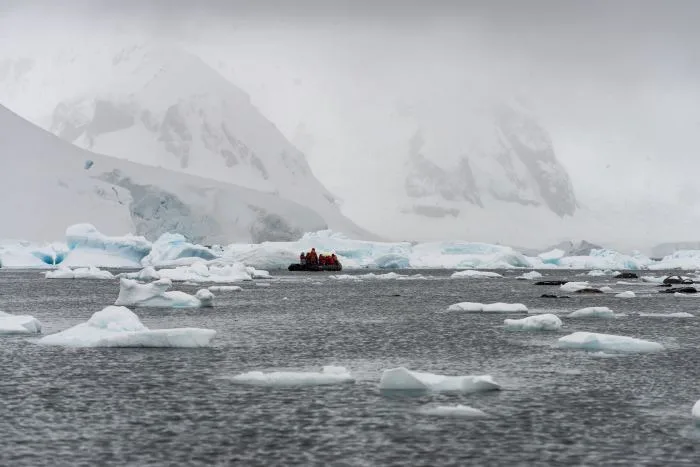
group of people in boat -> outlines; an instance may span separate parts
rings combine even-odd
[[[327,255],[322,254],[318,255],[314,247],[308,253],[302,252],[300,255],[300,264],[304,265],[335,266],[339,264],[338,260],[335,254]]]

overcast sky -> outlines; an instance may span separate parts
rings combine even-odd
[[[570,171],[578,195],[585,201],[600,198],[648,202],[659,197],[672,201],[678,194],[698,198],[694,174],[700,166],[695,135],[700,127],[700,1],[685,0],[667,1],[620,0],[616,1],[514,0],[509,1],[323,0],[115,1],[101,0],[62,1],[0,0],[0,47],[13,47],[10,41],[33,34],[33,41],[56,41],[61,35],[119,30],[126,34],[137,32],[171,38],[183,43],[252,95],[253,101],[293,142],[305,150],[324,183],[342,196],[352,195],[353,178],[367,170],[388,170],[394,152],[402,152],[404,120],[418,114],[439,129],[460,120],[460,106],[471,96],[520,94],[529,97],[552,136],[559,159]]]

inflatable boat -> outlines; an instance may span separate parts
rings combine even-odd
[[[312,265],[300,264],[290,264],[288,268],[289,271],[312,271],[316,272],[321,271],[332,271],[336,272],[338,271],[342,271],[342,264],[338,263],[334,265],[317,265],[319,264]]]

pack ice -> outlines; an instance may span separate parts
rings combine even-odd
[[[461,302],[459,303],[453,304],[448,307],[448,311],[461,311],[473,313],[523,313],[521,312],[527,313],[528,309],[524,304],[518,303],[496,303],[486,304],[474,302]]]
[[[595,351],[607,351],[627,353],[643,353],[656,352],[664,350],[664,346],[658,343],[631,337],[587,332],[576,332],[558,339],[558,347],[579,349]]]
[[[114,305],[122,306],[151,307],[185,308],[208,307],[213,306],[213,295],[208,289],[201,289],[193,296],[181,291],[168,291],[172,286],[172,281],[168,279],[161,279],[147,284],[143,284],[133,279],[121,278],[119,295]]]
[[[195,328],[182,328],[151,330],[142,324],[137,315],[127,308],[119,306],[109,306],[93,314],[88,321],[58,333],[41,338],[38,343],[42,345],[50,345],[70,347],[178,347],[182,348],[203,347],[209,346],[216,333],[214,330]]]
[[[520,319],[505,319],[504,322],[505,328],[509,330],[518,330],[527,331],[531,330],[540,331],[552,331],[559,330],[562,326],[562,321],[555,314],[539,314]]]
[[[384,370],[379,385],[380,390],[393,391],[419,391],[442,392],[471,393],[500,390],[501,386],[489,375],[447,376],[411,371],[403,367]]]
[[[306,386],[314,386],[340,384],[353,382],[356,380],[345,367],[335,366],[324,366],[320,372],[295,372],[291,371],[273,372],[268,372],[254,371],[241,374],[231,378],[234,383],[246,385],[283,387]]]
[[[0,335],[7,334],[35,334],[41,332],[41,323],[31,315],[14,315],[1,311],[0,312]]]

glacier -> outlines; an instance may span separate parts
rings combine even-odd
[[[501,385],[495,382],[490,375],[447,376],[435,374],[411,371],[403,367],[388,369],[383,371],[379,385],[379,389],[383,391],[406,391],[429,392],[468,393],[473,393],[497,390],[501,390]]]
[[[182,328],[151,330],[142,324],[137,315],[127,308],[119,306],[109,306],[93,314],[89,320],[61,332],[43,337],[38,341],[40,345],[74,347],[176,347],[180,348],[207,347],[216,334],[215,330],[195,328]]]
[[[114,305],[121,306],[151,307],[190,308],[209,307],[213,306],[214,295],[207,289],[201,289],[193,296],[181,291],[168,291],[172,286],[172,281],[166,278],[157,280],[147,284],[143,284],[133,279],[121,278],[119,294],[117,299]]]

